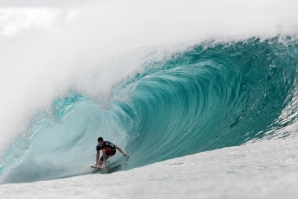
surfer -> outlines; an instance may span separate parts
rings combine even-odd
[[[102,137],[99,137],[98,140],[98,144],[96,147],[97,152],[96,157],[96,167],[100,168],[104,168],[106,164],[106,160],[110,157],[116,154],[116,148],[121,154],[122,152],[123,156],[128,157],[122,150],[122,149],[112,143],[108,141],[104,141]],[[102,150],[102,155],[100,159],[99,158],[100,154],[100,150]]]

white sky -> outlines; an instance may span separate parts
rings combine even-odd
[[[2,7],[72,7],[89,4],[93,2],[98,2],[103,0],[85,0],[87,1],[81,0],[1,0],[0,5]]]

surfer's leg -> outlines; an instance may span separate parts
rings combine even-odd
[[[102,158],[102,156],[98,162],[98,165],[102,165],[103,161]]]
[[[106,161],[110,156],[106,154],[106,149],[103,149],[102,152],[103,156],[102,154],[101,161],[104,161],[102,163],[102,167],[105,167],[106,163]]]
[[[106,160],[111,156],[107,155],[106,150],[107,149],[103,149],[102,152],[103,156],[102,154],[101,160]]]
[[[103,156],[102,155],[99,161],[99,164],[102,164],[103,160]],[[109,159],[110,156],[106,155],[106,160]]]
[[[104,161],[103,162],[103,157],[102,155],[99,161],[98,160],[98,165],[102,165]],[[107,156],[107,160],[109,157],[111,156]]]

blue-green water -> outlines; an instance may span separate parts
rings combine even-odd
[[[145,72],[138,74],[115,85],[108,105],[103,105],[82,94],[72,90],[68,96],[54,100],[51,111],[42,111],[32,118],[27,131],[23,133],[16,142],[11,144],[1,162],[0,178],[3,183],[36,181],[89,173],[88,166],[95,163],[95,149],[97,137],[101,136],[121,147],[125,152],[131,156],[129,162],[123,169],[129,169],[168,159],[220,148],[240,145],[250,141],[267,138],[277,137],[282,138],[289,134],[285,131],[279,135],[275,131],[284,128],[296,121],[295,112],[297,108],[296,97],[298,58],[298,41],[290,38],[285,39],[273,38],[261,41],[255,37],[245,41],[222,43],[207,42],[192,46],[191,50],[175,55],[166,61],[144,63]],[[123,158],[119,154],[113,159],[114,163],[121,162]]]

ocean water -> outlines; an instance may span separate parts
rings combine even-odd
[[[115,1],[124,7],[116,8],[114,3],[95,3],[81,7],[71,7],[65,10],[52,4],[48,10],[38,5],[32,10],[9,5],[1,10],[3,14],[0,24],[3,28],[0,39],[3,48],[0,52],[3,56],[0,60],[1,66],[1,115],[0,184],[43,181],[77,176],[91,178],[104,174],[89,175],[93,171],[88,167],[94,164],[96,140],[100,136],[122,148],[131,157],[127,163],[119,152],[111,161],[112,165],[122,164],[120,177],[140,167],[148,168],[148,175],[160,162],[173,159],[178,166],[181,157],[201,157],[200,154],[215,150],[224,155],[227,147],[236,147],[240,154],[246,153],[246,146],[260,147],[260,151],[268,146],[278,151],[277,146],[285,140],[294,150],[297,127],[297,81],[298,53],[297,24],[295,8],[296,3],[285,4],[278,1],[272,4],[266,1],[261,5],[254,1],[245,6],[236,2],[230,7],[221,10],[222,3],[214,1],[210,3],[192,1],[187,5],[175,0],[168,10],[163,10],[168,4],[155,1],[151,3],[147,2],[139,3],[132,1],[126,4]],[[27,28],[15,23],[14,16],[29,16],[30,12],[34,16],[48,16],[42,21],[36,21],[33,16]],[[99,14],[96,9],[104,10],[109,9],[118,13],[128,8],[132,9],[130,13],[115,15],[106,12]],[[184,180],[190,179],[195,173],[191,172],[183,176]],[[204,11],[204,8],[218,12],[217,16]],[[269,158],[267,163],[273,167],[277,163]],[[246,24],[235,24],[235,17]],[[219,164],[215,159],[212,163],[208,159],[208,165]],[[209,173],[202,167],[198,173]],[[278,11],[280,18],[276,17],[277,7],[282,9]],[[134,15],[140,15],[139,20],[135,19]],[[166,25],[170,26],[169,30],[163,29]],[[153,26],[157,32],[150,32]],[[192,159],[185,161],[191,165]],[[180,17],[176,15],[177,11],[181,12]],[[146,16],[154,10],[155,14]],[[159,181],[157,176],[152,179]],[[222,20],[219,16],[227,17]],[[242,164],[248,164],[248,160]]]
[[[9,146],[2,160],[5,164],[1,166],[1,173],[4,178],[4,182],[26,182],[49,179],[82,174],[80,170],[89,164],[93,164],[96,140],[100,136],[107,140],[111,140],[122,148],[132,157],[125,169],[130,169],[169,159],[210,150],[239,145],[260,139],[269,139],[276,137],[282,139],[288,136],[288,132],[274,133],[279,129],[284,128],[296,121],[296,91],[298,56],[298,44],[296,40],[287,39],[281,43],[277,37],[262,41],[256,37],[245,41],[222,43],[204,43],[192,46],[188,51],[173,56],[166,61],[145,63],[149,69],[143,73],[124,80],[113,88],[110,103],[104,108],[82,93],[72,91],[66,96],[55,99],[49,111],[42,111],[33,117],[29,123],[28,129],[25,135],[21,134],[13,144]],[[120,93],[124,90],[125,94]]]

